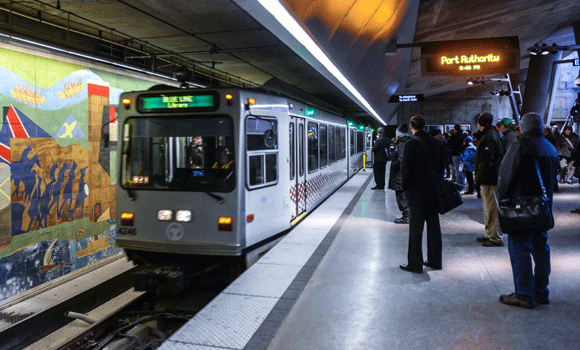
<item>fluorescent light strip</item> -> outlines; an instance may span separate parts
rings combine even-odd
[[[139,72],[154,76],[168,80],[177,81],[177,79],[161,74],[140,69],[126,65],[111,61],[71,51],[66,50],[52,46],[40,43],[10,35],[7,35],[3,33],[0,33],[0,37],[1,36],[9,38],[35,46],[41,47],[60,52],[88,59],[94,61],[102,62],[103,63],[112,65],[130,70]],[[186,82],[189,84],[201,88],[206,88],[206,86],[191,82]]]
[[[312,39],[288,12],[279,1],[269,0],[258,0],[259,3],[279,21],[301,44],[305,46],[308,51],[313,54],[316,59],[322,64],[368,109],[375,118],[385,125],[386,123],[374,110],[370,105],[330,60]]]

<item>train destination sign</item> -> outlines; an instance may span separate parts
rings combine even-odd
[[[145,94],[138,97],[137,102],[137,107],[140,112],[171,111],[179,112],[185,110],[214,110],[218,108],[219,97],[217,93],[209,93],[197,94],[177,92],[175,93],[163,93]]]
[[[519,39],[515,35],[514,37],[506,37],[482,39],[460,40],[437,42],[421,43],[421,52],[422,76],[468,76],[490,74],[519,73],[520,58]]]
[[[392,95],[389,100],[388,102],[390,103],[407,102],[414,102],[423,101],[424,99],[424,95],[422,94],[416,94],[414,95]]]

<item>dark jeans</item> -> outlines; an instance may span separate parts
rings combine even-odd
[[[467,192],[474,192],[475,190],[473,174],[473,172],[470,172],[468,171],[464,173],[468,184],[468,187]]]
[[[423,205],[410,205],[409,228],[408,266],[412,269],[422,270],[423,259],[422,250],[422,237],[424,224],[427,223],[427,260],[436,267],[442,267],[442,249],[441,232],[438,213],[436,209],[437,205],[435,202]]]
[[[397,205],[402,214],[403,217],[408,218],[409,214],[409,209],[408,200],[407,200],[405,191],[395,191]]]
[[[378,188],[384,188],[385,186],[385,178],[386,166],[386,162],[383,162],[375,161],[373,165],[373,170],[375,183]]]
[[[547,242],[548,236],[547,232],[524,235],[508,235],[508,248],[513,274],[516,296],[523,300],[532,301],[535,295],[541,298],[548,298],[549,291],[548,288],[550,269],[550,248]],[[532,256],[536,267],[532,270],[532,262],[531,258]]]

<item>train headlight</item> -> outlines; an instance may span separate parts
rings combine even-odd
[[[159,210],[157,214],[158,220],[163,221],[170,221],[172,218],[172,214],[173,214],[171,210]]]
[[[218,230],[221,231],[232,231],[233,229],[233,219],[230,217],[219,217],[218,222]]]
[[[182,222],[190,222],[192,218],[192,216],[191,211],[187,210],[180,210],[176,212],[176,220]]]

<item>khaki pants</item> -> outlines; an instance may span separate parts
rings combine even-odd
[[[497,186],[487,185],[480,185],[481,190],[481,194],[483,205],[485,228],[485,237],[496,243],[503,241],[502,235],[499,229],[498,208],[495,193]]]

